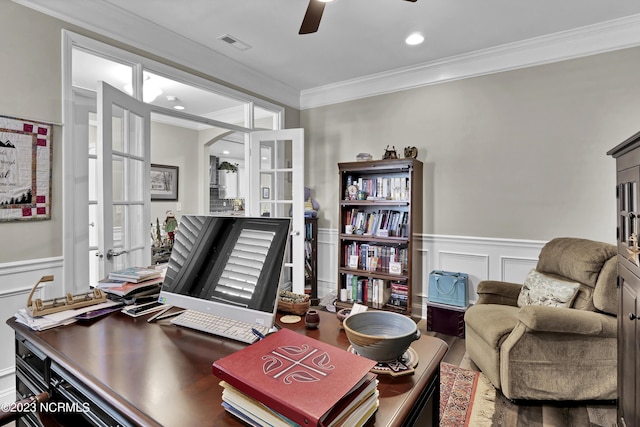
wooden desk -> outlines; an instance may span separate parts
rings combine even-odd
[[[41,332],[35,332],[11,319],[6,322],[16,333],[16,379],[18,396],[47,390],[59,401],[92,402],[90,413],[83,414],[93,425],[194,426],[236,426],[243,425],[221,407],[221,389],[211,370],[212,361],[245,347],[242,343],[171,325],[169,320],[148,324],[145,316],[136,319],[117,313],[90,324],[78,323]],[[419,417],[437,415],[439,406],[439,364],[447,350],[446,342],[433,337],[424,336],[411,345],[421,357],[414,376],[394,377],[379,375],[380,406],[371,425],[380,426],[413,425]],[[306,330],[303,322],[284,326],[342,348],[347,348],[349,343],[334,314],[322,311],[320,326],[317,330]]]

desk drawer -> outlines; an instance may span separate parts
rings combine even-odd
[[[42,391],[48,389],[50,359],[32,346],[21,336],[16,334],[15,346],[16,348],[16,370],[20,369],[30,380],[40,386]]]

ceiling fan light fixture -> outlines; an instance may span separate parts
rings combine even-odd
[[[406,44],[411,45],[417,45],[421,44],[424,40],[424,36],[420,33],[416,32],[411,34],[405,39]]]

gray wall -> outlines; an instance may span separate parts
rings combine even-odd
[[[604,153],[640,128],[640,47],[578,59],[435,85],[301,111],[301,122],[306,132],[306,181],[321,206],[320,227],[337,228],[337,162],[355,160],[358,152],[367,152],[380,159],[387,145],[395,146],[401,157],[405,146],[416,146],[425,165],[424,188],[424,232],[428,234],[545,240],[558,236],[576,236],[615,242],[615,161]]]

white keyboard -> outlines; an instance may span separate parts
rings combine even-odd
[[[252,332],[252,327],[260,332],[264,337],[268,332],[268,328],[261,326],[205,313],[189,310],[187,310],[171,320],[172,324],[189,328],[219,336],[247,343],[252,343],[258,340],[258,336]]]

